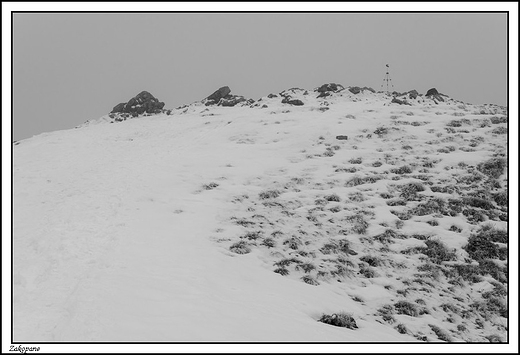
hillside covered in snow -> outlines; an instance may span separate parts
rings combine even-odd
[[[254,100],[234,95],[223,87],[204,100],[171,110],[145,93],[115,107],[111,113],[70,130],[45,133],[13,144],[13,339],[22,342],[70,341],[259,342],[508,342],[508,208],[507,151],[508,113],[506,107],[463,103],[438,92],[389,94],[366,88],[349,88],[329,83],[313,90],[293,88]]]

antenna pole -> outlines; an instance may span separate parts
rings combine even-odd
[[[389,74],[389,66],[390,65],[386,64],[386,72],[385,76],[383,80],[383,84],[380,86],[383,87],[386,85],[386,92],[389,93],[389,89],[390,85],[393,89],[394,86],[391,81],[392,81]]]

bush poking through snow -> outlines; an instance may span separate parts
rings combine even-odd
[[[296,271],[300,271],[300,269],[306,273],[310,273],[312,271],[316,269],[316,267],[311,263],[305,262],[307,263],[301,263],[296,265],[295,269]]]
[[[369,266],[376,267],[383,265],[381,259],[375,256],[367,255],[362,257],[361,256],[360,260],[366,262]]]
[[[324,197],[325,200],[331,202],[339,202],[341,201],[340,197],[336,194],[330,194],[332,195],[328,195]]]
[[[280,196],[281,192],[277,190],[269,190],[267,191],[262,192],[259,194],[259,198],[263,200],[263,199],[278,198],[276,197]]]
[[[398,168],[394,168],[390,170],[391,173],[398,174],[409,174],[413,172],[412,168],[409,168],[411,167],[405,165]]]
[[[429,324],[429,326],[436,335],[437,335],[438,339],[448,342],[451,342],[452,340],[448,333],[444,331],[435,325]]]
[[[485,162],[478,164],[477,169],[484,174],[492,178],[496,179],[502,175],[506,166],[506,160],[502,158],[493,158]]]
[[[472,259],[479,261],[487,259],[495,259],[499,257],[499,247],[495,243],[488,239],[488,236],[484,233],[480,233],[472,236],[468,240],[468,244],[463,247]]]
[[[319,282],[314,279],[314,278],[309,275],[303,275],[305,276],[301,277],[301,280],[306,283],[311,285],[318,286],[319,284]]]
[[[289,275],[289,271],[287,268],[283,267],[280,267],[276,269],[275,268],[274,272],[279,274],[283,276]]]
[[[430,261],[437,264],[441,264],[444,261],[453,261],[457,259],[455,252],[448,249],[443,243],[438,240],[433,240],[432,239],[424,241],[427,247],[418,249],[424,254],[428,256]]]
[[[238,254],[246,254],[251,252],[251,249],[245,241],[240,241],[230,246],[230,251],[234,252]]]
[[[498,127],[492,130],[493,135],[494,134],[507,134],[508,132],[507,128],[505,127]]]
[[[265,238],[262,242],[261,244],[269,248],[275,247],[276,246],[276,242],[271,238]]]
[[[501,343],[503,342],[501,337],[495,334],[496,335],[490,335],[484,337],[491,343]]]
[[[401,334],[407,334],[408,332],[408,331],[405,325],[401,323],[399,324],[394,328]]]
[[[323,323],[328,324],[339,327],[344,327],[350,329],[357,329],[358,327],[352,315],[348,313],[340,312],[340,313],[329,315],[323,314],[318,321]]]
[[[394,304],[395,309],[398,314],[402,314],[414,317],[418,317],[419,316],[419,312],[418,308],[415,304],[405,301],[398,301],[398,302]]]
[[[208,184],[204,184],[203,186],[203,189],[207,190],[211,190],[219,186],[219,184],[212,182]]]

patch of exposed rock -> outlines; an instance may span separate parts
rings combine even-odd
[[[369,91],[373,93],[377,92],[372,88],[368,87],[363,87],[363,88],[355,86],[353,87],[349,87],[348,89],[351,93],[356,94],[357,94],[361,93],[365,91]]]
[[[112,114],[119,113],[125,113],[130,114],[135,117],[146,112],[151,114],[156,113],[161,113],[165,103],[160,101],[147,91],[143,91],[127,102],[116,105],[110,113]]]
[[[333,92],[334,93],[341,91],[345,89],[342,85],[334,83],[331,83],[327,84],[323,84],[318,88],[314,90],[320,94],[316,97],[319,98],[330,96]]]
[[[435,88],[432,88],[428,90],[426,94],[426,97],[432,99],[436,103],[440,102],[444,102],[444,100],[442,96],[446,96],[437,91]]]
[[[225,86],[220,88],[203,100],[204,104],[207,106],[215,105],[219,106],[230,107],[236,106],[237,104],[241,103],[249,105],[255,102],[251,99],[246,99],[245,97],[231,94],[231,89],[227,86]]]

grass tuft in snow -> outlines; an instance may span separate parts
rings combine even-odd
[[[280,196],[281,192],[278,190],[266,190],[268,191],[264,191],[259,194],[259,198],[263,200],[266,199],[276,198]]]
[[[251,252],[251,249],[245,241],[240,241],[235,243],[230,246],[230,251],[231,251],[238,254],[246,254]]]
[[[448,342],[451,342],[452,340],[452,339],[449,334],[437,326],[435,325],[429,324],[429,326],[436,335],[437,335],[438,339]]]

